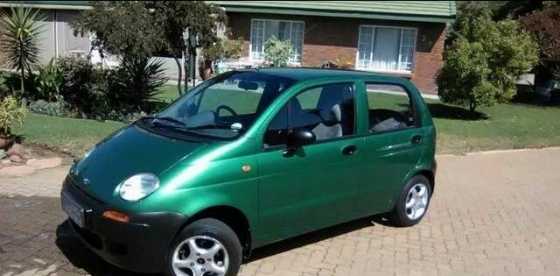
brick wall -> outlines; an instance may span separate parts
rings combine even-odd
[[[371,20],[307,16],[292,16],[264,14],[228,13],[229,25],[234,37],[243,37],[245,41],[244,56],[249,56],[250,36],[250,23],[252,18],[267,19],[279,19],[300,20],[305,22],[305,29],[302,62],[302,66],[313,67],[319,66],[325,62],[340,59],[354,63],[356,58],[359,28],[361,24],[414,27],[418,28],[415,58],[415,66],[411,75],[405,76],[409,78],[425,93],[437,94],[437,87],[435,83],[435,77],[442,65],[442,55],[445,36],[445,24],[397,21]]]

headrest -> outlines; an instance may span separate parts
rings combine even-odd
[[[330,110],[325,110],[321,109],[320,111],[320,115],[323,123],[324,124],[328,126],[332,126],[340,123],[341,121],[341,109],[339,104],[336,104],[332,106]]]

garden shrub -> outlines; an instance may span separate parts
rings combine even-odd
[[[154,107],[154,97],[160,88],[167,80],[163,74],[162,62],[156,59],[152,60],[145,58],[123,58],[120,66],[110,72],[107,76],[108,85],[106,93],[107,100],[111,110],[125,114],[139,112],[143,111],[148,112],[152,112]]]
[[[33,74],[35,87],[37,93],[36,97],[39,99],[45,99],[49,101],[54,101],[59,94],[61,89],[64,82],[63,72],[56,62],[56,59],[52,58],[46,66],[40,66],[38,70],[38,74],[34,75]]]
[[[69,110],[69,106],[63,99],[61,96],[57,96],[55,101],[49,102],[41,99],[39,100],[30,102],[28,106],[29,110],[33,112],[52,116],[67,117],[76,117]]]
[[[102,69],[89,63],[87,60],[78,58],[65,58],[60,60],[60,66],[64,76],[64,84],[61,90],[61,95],[72,111],[85,118],[120,120],[129,121],[136,114],[141,114],[145,112],[152,112],[154,107],[154,96],[166,80],[163,76],[162,62],[158,61],[151,61],[147,59],[123,59],[121,65],[114,69]]]
[[[11,136],[13,127],[17,125],[21,126],[26,114],[26,110],[24,106],[20,104],[16,98],[12,96],[8,96],[0,100],[0,136]]]
[[[275,67],[283,67],[287,66],[290,58],[292,54],[292,45],[290,41],[286,41],[280,40],[273,36],[265,42],[264,49],[265,61]]]
[[[59,65],[63,74],[64,83],[61,91],[61,95],[65,101],[73,111],[79,113],[83,117],[91,117],[91,114],[100,113],[102,114],[109,111],[108,104],[105,95],[108,88],[106,77],[107,73],[93,65],[87,59],[81,58],[68,57],[59,59]]]
[[[490,12],[486,10],[475,9],[469,12],[462,13],[457,20],[452,45],[444,52],[444,64],[437,78],[439,96],[445,102],[467,106],[473,113],[478,106],[491,106],[497,103],[506,102],[512,99],[516,91],[516,81],[520,75],[532,69],[538,61],[538,46],[531,35],[521,29],[519,23],[513,20],[493,21]]]

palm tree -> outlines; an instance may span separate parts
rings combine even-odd
[[[0,42],[0,50],[4,53],[8,66],[17,70],[20,74],[21,93],[23,94],[24,90],[25,71],[31,72],[32,68],[38,61],[38,37],[41,31],[41,25],[37,22],[44,18],[39,16],[39,10],[34,10],[30,8],[17,7],[11,9],[10,15],[3,15],[0,21],[0,35],[2,39]]]

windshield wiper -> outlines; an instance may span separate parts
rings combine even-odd
[[[204,129],[230,129],[230,126],[224,125],[210,124],[206,124],[204,125],[195,126],[191,127],[190,127],[185,128],[191,130]]]
[[[170,126],[183,128],[187,127],[185,123],[179,120],[172,117],[164,116],[165,117],[151,116],[143,117],[143,119],[145,119],[151,120],[152,125],[153,124],[157,124],[159,126]]]

